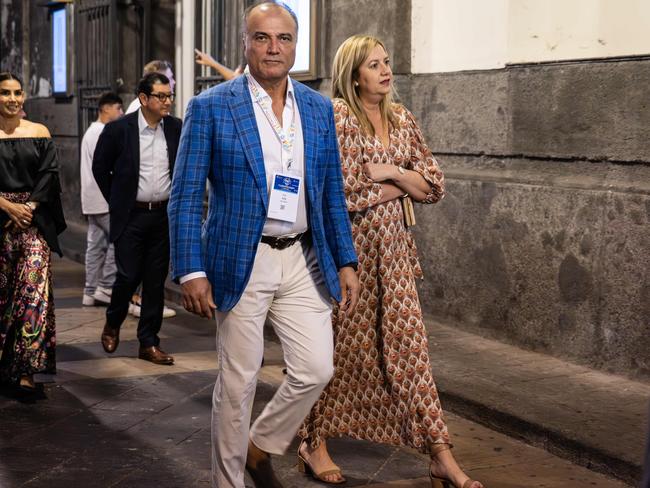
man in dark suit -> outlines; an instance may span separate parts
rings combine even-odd
[[[110,220],[110,241],[114,242],[117,273],[101,339],[105,351],[112,354],[119,345],[119,329],[127,315],[130,300],[139,283],[142,282],[142,311],[139,321],[137,335],[140,343],[139,358],[158,364],[173,364],[174,358],[160,349],[158,333],[161,327],[164,302],[164,286],[169,264],[169,240],[167,210],[172,174],[181,131],[181,120],[169,115],[173,99],[169,78],[159,73],[151,73],[142,78],[138,85],[138,95],[141,105],[139,110],[107,125],[100,136],[93,159],[93,174],[103,195],[109,204]]]

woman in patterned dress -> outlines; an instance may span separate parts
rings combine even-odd
[[[24,96],[21,80],[10,73],[0,73],[0,382],[14,385],[23,390],[34,391],[36,387],[33,377],[35,373],[55,372],[55,325],[50,264],[51,249],[60,254],[57,236],[65,227],[61,206],[55,147],[45,126],[21,119]]]
[[[426,333],[415,282],[422,274],[412,235],[405,223],[406,205],[403,210],[402,198],[406,194],[419,203],[435,203],[443,197],[444,189],[443,175],[425,143],[421,132],[411,113],[403,106],[392,102],[392,72],[384,45],[372,36],[352,36],[341,45],[334,59],[333,76],[334,109],[341,156],[346,198],[352,221],[354,241],[359,260],[358,274],[361,286],[359,302],[351,315],[334,312],[333,321],[335,340],[335,372],[332,380],[310,413],[299,433],[304,440],[299,449],[299,465],[321,481],[336,484],[346,481],[327,453],[325,439],[344,435],[359,439],[414,448],[431,455],[430,475],[433,487],[483,488],[483,484],[472,480],[460,469],[450,451],[450,443],[430,365]]]

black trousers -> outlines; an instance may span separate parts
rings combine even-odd
[[[141,307],[141,314],[138,325],[137,336],[142,347],[159,346],[158,334],[161,328],[164,303],[164,284],[168,273],[169,263],[169,234],[166,208],[150,210],[135,208],[131,213],[128,223],[119,238],[114,242],[117,271],[110,304],[107,309],[106,316],[107,324],[113,328],[119,328],[127,316],[130,301],[139,284],[142,282]]]

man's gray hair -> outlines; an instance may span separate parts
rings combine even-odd
[[[278,0],[261,0],[263,1],[258,1],[253,4],[245,9],[242,19],[242,24],[241,29],[242,35],[247,34],[247,21],[251,11],[256,8],[263,5],[267,5],[274,6],[282,8],[288,12],[291,16],[294,21],[296,28],[296,34],[299,28],[297,15],[295,13],[285,2]]]

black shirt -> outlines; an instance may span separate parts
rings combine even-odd
[[[0,192],[12,193],[23,192],[30,193],[29,201],[39,202],[39,207],[34,211],[33,222],[39,230],[51,249],[61,255],[60,249],[57,237],[66,227],[60,197],[61,189],[58,174],[58,167],[55,146],[51,138],[37,137],[39,138],[0,138]],[[9,218],[6,213],[0,211],[0,233]]]

